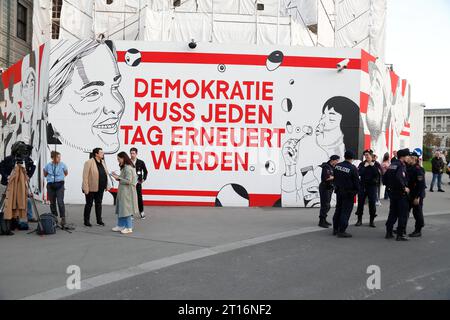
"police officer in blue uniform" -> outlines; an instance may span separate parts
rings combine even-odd
[[[345,161],[342,162],[336,165],[334,169],[334,181],[336,192],[337,203],[336,204],[336,209],[333,218],[333,235],[336,235],[341,238],[349,238],[353,236],[345,231],[348,227],[348,223],[354,204],[354,198],[359,190],[359,180],[357,168],[352,163],[355,157],[353,151],[346,151],[344,155]]]
[[[331,207],[330,205],[334,188],[334,177],[333,170],[341,157],[334,155],[330,157],[328,162],[323,163],[320,167],[322,168],[321,177],[321,182],[319,185],[320,203],[319,226],[323,228],[329,228],[331,225],[326,219],[329,211]]]
[[[422,237],[421,231],[424,226],[423,203],[425,196],[426,185],[425,180],[425,172],[424,168],[420,166],[419,161],[419,155],[415,152],[411,152],[409,164],[407,168],[408,182],[408,186],[410,190],[409,199],[410,197],[410,207],[412,210],[415,221],[415,228],[413,233],[409,234],[409,237]]]
[[[398,161],[394,161],[389,167],[383,177],[383,182],[389,190],[390,196],[390,202],[389,215],[386,224],[386,239],[390,239],[394,238],[393,231],[394,224],[398,221],[397,234],[397,241],[405,241],[409,240],[405,237],[409,210],[409,199],[408,195],[410,191],[408,187],[408,183],[406,167],[410,153],[409,149],[402,149],[397,152]]]
[[[376,214],[377,189],[380,181],[381,175],[381,165],[374,159],[372,150],[365,150],[363,154],[365,159],[358,167],[358,171],[360,178],[360,187],[358,195],[358,204],[356,214],[358,218],[357,222],[355,226],[362,226],[362,218],[364,211],[364,207],[366,198],[368,198],[370,221],[370,227],[375,228],[374,220],[377,215]]]

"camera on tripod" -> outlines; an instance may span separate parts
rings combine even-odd
[[[25,159],[30,157],[32,152],[33,147],[30,145],[26,144],[22,141],[17,141],[12,145],[11,150],[11,154],[14,158],[16,163],[21,164],[23,164]]]

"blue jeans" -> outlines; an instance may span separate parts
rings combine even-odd
[[[117,225],[120,227],[125,228],[130,228],[130,230],[133,226],[131,216],[127,216],[129,217],[118,217],[118,221]]]
[[[30,198],[29,198],[27,198],[27,216],[28,220],[34,219],[33,218],[32,201]]]
[[[433,173],[430,189],[431,190],[433,190],[436,180],[437,180],[438,191],[439,190],[441,190],[441,184],[442,174],[435,174]]]

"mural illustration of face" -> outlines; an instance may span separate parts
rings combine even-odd
[[[325,108],[319,123],[316,128],[316,140],[318,145],[325,147],[335,145],[341,141],[343,134],[340,127],[342,118],[341,114],[335,111],[335,110],[332,106],[331,109]]]
[[[24,120],[25,122],[29,122],[31,118],[34,104],[35,102],[35,98],[36,78],[34,70],[32,68],[28,68],[25,72],[24,77],[22,83],[22,108]]]
[[[116,61],[110,48],[105,44],[99,44],[92,52],[82,57],[75,62],[73,72],[57,104],[50,106],[49,120],[53,127],[60,135],[60,139],[66,144],[88,153],[95,147],[102,147],[105,153],[115,153],[119,147],[119,124],[126,104],[119,90],[121,78]],[[77,130],[69,129],[64,124],[68,117],[77,125]]]

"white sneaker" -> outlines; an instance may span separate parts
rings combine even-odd
[[[147,218],[146,217],[145,212],[141,212],[140,214],[140,218],[143,219]]]
[[[382,206],[381,202],[379,201],[377,201],[376,204],[376,206]]]
[[[125,229],[121,230],[121,233],[124,234],[128,234],[133,232],[131,228],[123,228]]]
[[[112,227],[112,231],[116,232],[120,232],[124,230],[124,228],[122,227],[117,226],[113,228]]]

